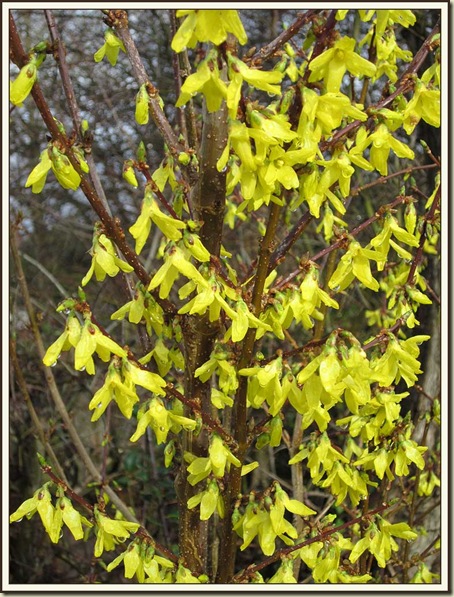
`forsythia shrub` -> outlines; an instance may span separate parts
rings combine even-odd
[[[104,56],[121,76],[126,54],[134,65],[138,88],[130,91],[130,102],[139,126],[157,126],[166,144],[162,163],[150,163],[142,142],[135,159],[125,158],[123,176],[144,198],[128,231],[107,211],[94,189],[80,131],[68,136],[63,125],[46,113],[37,71],[45,55],[47,44],[33,49],[24,65],[16,30],[12,31],[12,54],[21,70],[11,85],[11,102],[25,110],[31,89],[51,136],[24,185],[43,197],[49,169],[64,189],[82,189],[100,220],[94,226],[90,268],[80,282],[78,293],[62,302],[56,310],[66,316],[66,325],[41,358],[47,368],[63,360],[88,377],[103,371],[103,383],[87,400],[92,422],[102,419],[110,407],[133,423],[132,444],[151,430],[168,473],[174,475],[179,514],[179,546],[161,545],[131,509],[120,508],[100,486],[97,503],[91,503],[61,479],[47,457],[39,456],[42,469],[50,478],[9,517],[12,523],[38,514],[53,544],[58,542],[64,525],[77,541],[92,542],[96,559],[115,551],[106,571],[123,565],[125,578],[141,583],[318,583],[439,582],[422,556],[410,555],[408,544],[425,532],[413,517],[418,500],[436,493],[439,481],[426,445],[413,439],[416,422],[406,404],[415,398],[422,369],[421,350],[431,337],[418,331],[418,309],[433,300],[424,272],[430,256],[438,251],[440,204],[439,174],[429,197],[423,199],[414,190],[420,156],[431,155],[435,170],[440,165],[425,144],[408,140],[420,121],[440,128],[440,44],[438,27],[430,33],[417,55],[402,46],[398,31],[413,26],[417,17],[409,10],[304,10],[287,32],[260,50],[249,49],[240,10],[176,10],[177,25],[171,46],[177,64],[191,63],[192,71],[178,72],[181,84],[175,106],[187,125],[176,133],[158,91],[148,79],[129,29],[126,11],[105,10],[105,42],[94,55],[95,69],[108,68]],[[104,328],[88,298],[92,288],[108,279],[122,276],[130,279],[131,298],[109,316],[146,333],[150,351],[130,346]],[[378,195],[368,212],[362,192],[398,177],[400,191]],[[247,263],[236,243],[242,228],[259,241],[256,257]],[[162,238],[157,259],[149,270],[140,258],[156,233]],[[361,293],[369,308],[347,314],[352,293]],[[439,402],[435,396],[425,425],[439,425]],[[348,20],[355,18],[364,34],[360,39],[346,34]],[[265,468],[271,453],[276,457],[272,475]],[[201,112],[202,119],[191,121],[189,115]]]

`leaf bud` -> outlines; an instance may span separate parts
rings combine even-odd
[[[123,167],[123,177],[128,183],[129,184],[135,187],[138,187],[138,182],[133,168],[133,164],[132,160],[126,160]]]
[[[441,413],[440,405],[440,401],[438,399],[434,399],[432,407],[433,416],[436,418],[439,418]]]
[[[286,69],[287,65],[287,60],[288,60],[287,56],[284,56],[281,61],[277,63],[273,70],[282,73],[284,73]]]
[[[89,129],[89,124],[87,120],[85,119],[83,119],[81,123],[81,130],[82,134],[85,134]]]
[[[70,310],[74,310],[76,304],[76,300],[74,299],[66,299],[59,304],[56,310],[58,312],[65,312]]]
[[[146,84],[142,84],[136,96],[136,100],[135,117],[137,123],[141,125],[148,123],[149,117],[149,97]]]
[[[268,445],[269,445],[270,441],[270,435],[268,432],[264,432],[259,435],[256,441],[256,448],[259,450]]]
[[[273,502],[272,498],[270,496],[266,496],[264,499],[263,503],[264,503],[265,510],[270,511],[272,506],[274,505]]]
[[[168,468],[171,464],[175,455],[176,451],[174,440],[172,440],[166,444],[164,451],[165,463],[165,467]]]
[[[137,152],[136,154],[138,163],[139,162],[146,162],[146,150],[145,145],[143,141],[140,141],[139,145],[138,146]]]
[[[280,104],[279,111],[282,114],[286,114],[288,111],[292,103],[293,99],[295,95],[295,89],[292,87],[286,91],[283,96]]]
[[[48,466],[47,462],[43,456],[39,453],[37,451],[37,456],[39,464],[42,467],[46,467]]]
[[[186,152],[180,152],[178,155],[178,160],[182,165],[186,166],[189,164],[190,160],[190,155]]]
[[[296,53],[292,46],[287,42],[284,46],[284,48],[286,52],[290,57],[294,57]]]

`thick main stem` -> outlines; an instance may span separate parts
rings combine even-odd
[[[208,113],[205,108],[201,148],[199,157],[200,165],[200,176],[193,190],[192,199],[196,217],[201,221],[200,237],[204,245],[213,256],[219,257],[220,252],[225,205],[226,183],[226,172],[218,172],[216,165],[227,142],[227,111],[224,103],[218,112]],[[194,374],[197,368],[209,359],[219,330],[219,321],[211,322],[206,314],[202,316],[188,316],[185,320],[183,326],[186,353],[185,394],[187,398],[199,401],[201,412],[208,415],[212,414],[210,383],[200,381]],[[201,521],[198,509],[188,510],[187,501],[197,490],[187,482],[186,466],[183,461],[178,478],[177,485],[180,514],[180,550],[186,564],[192,570],[200,570],[211,576],[208,548],[208,522]],[[206,456],[209,442],[207,430],[202,430],[196,437],[190,432],[185,432],[182,446],[184,451],[188,451],[197,456]]]
[[[232,528],[232,516],[234,505],[241,488],[241,467],[232,467],[229,474],[227,495],[225,497],[225,517],[223,523],[219,560],[221,564],[217,580],[220,583],[229,583],[234,573],[236,545],[236,536]],[[273,203],[271,207],[266,232],[261,245],[258,265],[252,297],[252,306],[255,316],[259,315],[262,305],[262,297],[268,272],[272,251],[280,213],[280,206]],[[247,377],[241,377],[235,401],[233,421],[234,419],[235,438],[239,446],[237,456],[243,465],[247,449]],[[256,329],[249,329],[245,337],[240,358],[237,366],[238,370],[248,366],[252,358],[255,342]]]

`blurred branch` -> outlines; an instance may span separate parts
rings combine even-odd
[[[49,271],[47,268],[46,268],[39,262],[27,254],[21,252],[20,255],[24,260],[29,262],[42,272],[54,285],[59,291],[63,298],[67,298],[70,294]]]
[[[16,349],[16,342],[10,336],[9,345],[11,362],[12,362],[18,385],[30,415],[34,427],[43,446],[45,451],[49,456],[62,479],[67,483],[66,477],[58,459],[47,437],[37,413],[34,407],[33,402],[28,391],[27,384],[23,374],[23,369],[19,362]]]

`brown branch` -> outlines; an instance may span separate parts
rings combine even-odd
[[[138,278],[146,287],[149,283],[150,277],[141,263],[137,254],[126,242],[126,236],[117,220],[109,214],[104,204],[86,175],[81,169],[79,163],[74,154],[68,138],[60,131],[45,99],[38,82],[33,85],[31,93],[42,118],[54,141],[58,141],[61,145],[73,167],[81,178],[80,187],[94,210],[102,222],[106,235],[112,239],[126,260],[133,268]],[[11,12],[10,13],[10,45],[13,57],[21,68],[27,61],[27,56],[24,51]],[[174,314],[175,310],[170,301],[155,298],[167,313]]]
[[[151,82],[147,74],[136,46],[129,29],[127,14],[125,10],[108,10],[106,22],[111,26],[115,28],[115,32],[124,45],[132,67],[133,73],[140,86],[146,84],[149,95],[149,103],[150,113],[155,124],[172,154],[176,155],[188,149],[180,143],[171,126],[160,105],[159,98],[159,91]]]
[[[380,184],[386,184],[390,179],[420,170],[424,170],[437,168],[437,164],[425,164],[427,165],[415,166],[411,166],[392,173],[385,176],[381,176],[369,183],[359,186],[353,188],[350,192],[350,197],[354,197],[366,190]]]
[[[188,398],[183,394],[174,388],[173,384],[168,383],[165,389],[167,394],[179,400],[191,410],[195,415],[200,416],[204,425],[210,430],[218,433],[229,447],[235,451],[238,447],[236,441],[222,426],[219,420],[212,417],[209,413],[202,410],[200,401],[197,397],[193,398]],[[90,310],[90,319],[98,328],[103,335],[114,341],[114,339],[96,319],[91,312],[88,303],[84,302],[80,302],[75,305],[75,309],[82,313]],[[133,361],[137,367],[146,371],[150,370],[139,361],[135,355],[126,347],[128,354],[128,360]]]
[[[204,425],[211,431],[217,433],[232,450],[236,451],[238,447],[237,443],[233,437],[223,428],[220,421],[212,416],[208,413],[203,411],[201,405],[200,400],[196,398],[188,398],[183,394],[174,388],[172,384],[168,383],[165,389],[165,392],[176,398],[189,408],[194,414],[200,417]]]
[[[234,570],[236,541],[231,522],[233,507],[241,488],[241,467],[231,467],[228,483],[228,491],[225,502],[225,518],[223,522],[220,555],[220,561],[224,562],[219,572],[217,582],[222,583],[230,582]],[[258,317],[261,311],[262,297],[268,272],[272,249],[282,207],[272,202],[270,209],[266,231],[261,243],[259,256],[251,302],[254,315]],[[242,464],[248,447],[247,428],[247,377],[241,376],[235,400],[233,414],[233,422],[235,429],[235,438],[239,446],[236,455]],[[251,360],[255,342],[256,329],[249,328],[246,334],[238,364],[237,370],[248,366]]]
[[[41,469],[44,474],[48,476],[55,485],[63,489],[64,492],[70,497],[72,501],[76,502],[93,515],[94,508],[93,505],[86,500],[71,489],[67,483],[56,475],[52,470],[50,466],[46,464],[41,464]]]
[[[398,96],[409,92],[415,85],[414,77],[424,62],[431,48],[433,37],[440,32],[440,26],[438,23],[426,39],[401,77],[396,87],[395,91],[388,96],[380,100],[378,103],[370,107],[375,111],[391,104]],[[338,144],[340,140],[348,135],[365,123],[359,120],[355,120],[342,129],[336,132],[331,139],[320,146],[322,152]]]
[[[224,101],[218,110],[210,113],[204,103],[202,138],[199,153],[200,172],[192,188],[190,197],[196,220],[201,222],[200,239],[210,254],[218,258],[220,254],[226,196],[226,172],[218,172],[216,165],[227,143],[228,129],[227,108]],[[196,400],[200,405],[200,415],[203,421],[222,429],[212,418],[211,385],[209,381],[203,382],[200,378],[195,376],[195,371],[210,358],[220,327],[220,320],[211,321],[209,314],[184,316],[182,323],[185,357],[184,393],[187,398]],[[208,535],[213,522],[201,521],[198,511],[187,509],[187,501],[198,491],[187,480],[187,465],[182,462],[178,477],[181,487],[177,492],[179,500],[179,526],[180,548],[183,559],[191,569],[197,568],[206,569],[208,558]],[[199,457],[207,457],[209,442],[209,435],[206,428],[197,435],[183,431],[182,440],[182,448]],[[226,77],[226,66],[221,67],[221,77]],[[227,432],[222,431],[224,438],[232,439]]]
[[[407,197],[403,195],[399,195],[395,200],[388,204],[380,207],[375,214],[363,222],[348,233],[348,237],[354,237],[367,228],[373,223],[381,218],[384,214],[388,212],[398,205],[407,201]],[[342,238],[331,245],[320,251],[310,259],[314,262],[319,260],[332,251],[342,246],[345,242],[345,238]]]
[[[148,167],[141,167],[138,164],[138,169],[142,172],[151,188],[153,192],[159,200],[162,205],[175,220],[181,220],[176,213],[172,206],[168,202],[153,179]]]
[[[309,223],[315,219],[308,210],[294,226],[273,253],[270,262],[270,271],[276,267],[281,262],[285,259],[286,254],[305,230]],[[437,164],[431,164],[419,166],[411,166],[385,176],[381,176],[371,182],[361,186],[354,187],[350,192],[350,198],[354,197],[365,190],[381,184],[386,184],[390,179],[420,170],[424,170],[436,168]],[[246,279],[250,276],[248,275]]]
[[[71,114],[75,131],[81,141],[81,122],[80,113],[71,79],[69,75],[66,59],[66,51],[63,43],[60,37],[56,23],[53,14],[52,10],[44,10],[44,14],[47,22],[52,42],[54,45],[54,54],[59,70],[68,107]]]
[[[271,42],[259,50],[250,58],[245,57],[243,62],[250,62],[252,66],[259,66],[266,60],[272,56],[287,42],[298,33],[298,32],[303,26],[309,22],[318,14],[323,11],[310,9],[305,12],[306,13],[299,14],[290,26]]]
[[[309,211],[307,211],[292,228],[292,229],[282,241],[272,254],[270,260],[269,273],[278,265],[282,262],[288,252],[310,223],[314,220],[314,216],[311,215]]]
[[[383,216],[383,214],[392,209],[401,203],[407,201],[407,196],[398,196],[394,201],[389,204],[380,207],[375,214],[351,231],[344,235],[338,240],[329,246],[319,252],[314,256],[310,258],[310,261],[314,262],[319,260],[333,251],[343,246],[348,238],[357,236],[362,231]],[[294,279],[301,271],[301,269],[293,271],[275,285],[275,288],[279,288],[283,287]]]
[[[406,318],[402,317],[397,319],[395,323],[389,328],[381,330],[379,334],[372,340],[362,346],[362,349],[366,351],[375,346],[381,343],[387,339],[389,335],[393,334],[397,331],[403,326]]]
[[[55,50],[56,55],[54,54],[58,67],[68,107],[72,117],[74,130],[80,142],[85,150],[85,159],[89,167],[89,171],[88,175],[100,199],[104,205],[110,217],[112,214],[101,183],[91,151],[91,139],[90,135],[83,135],[81,127],[82,122],[74,88],[69,72],[68,65],[66,59],[66,51],[59,32],[52,10],[44,10],[45,16]]]
[[[429,211],[425,216],[420,237],[419,245],[412,261],[406,284],[412,286],[415,281],[416,270],[422,261],[424,246],[427,236],[427,224],[432,221],[439,204],[441,193],[441,186],[439,186]]]

